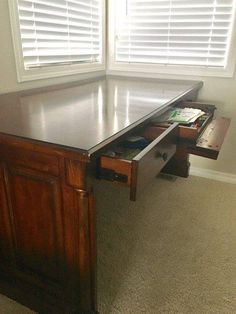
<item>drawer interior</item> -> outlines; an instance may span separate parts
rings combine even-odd
[[[167,127],[172,123],[168,121],[168,117],[170,116],[171,112],[177,108],[182,108],[180,109],[189,108],[198,109],[203,110],[201,111],[205,113],[203,115],[193,122],[187,123],[188,124],[179,123],[179,138],[196,142],[199,136],[214,117],[214,113],[216,109],[215,105],[206,103],[196,102],[190,102],[182,101],[184,102],[177,103],[176,106],[171,108],[162,115],[157,117],[152,120],[152,124],[155,126],[163,127],[163,128]]]
[[[132,183],[137,175],[136,171],[137,165],[142,160],[146,158],[144,157],[150,153],[148,152],[155,150],[155,142],[169,131],[165,128],[159,127],[158,126],[154,127],[146,126],[146,127],[131,135],[109,148],[109,150],[105,151],[100,158],[98,168],[97,170],[98,174],[98,178],[116,182],[117,183],[128,186],[132,186]],[[164,163],[171,158],[174,153],[170,152],[169,146],[169,142],[164,149],[169,153],[167,157],[163,151],[163,145],[157,145],[158,149],[162,154],[160,157],[160,163]],[[160,156],[157,156],[158,152],[155,152],[157,160]],[[174,129],[174,126],[171,126],[171,129]]]
[[[122,140],[105,152],[104,152],[102,157],[108,157],[112,158],[116,160],[118,159],[120,160],[131,161],[147,147],[152,143],[152,141],[159,137],[162,133],[166,131],[166,128],[164,128],[159,126],[151,127],[153,126],[149,126],[145,128],[144,128],[138,132],[135,133]]]

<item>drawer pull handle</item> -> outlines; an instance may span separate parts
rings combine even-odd
[[[164,162],[165,161],[168,159],[168,154],[164,152],[165,153],[157,152],[156,157],[158,158],[162,158]]]

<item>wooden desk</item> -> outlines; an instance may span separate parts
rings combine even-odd
[[[103,152],[129,133],[145,128],[153,116],[158,115],[181,100],[195,100],[202,83],[197,82],[154,80],[140,80],[124,78],[101,78],[83,83],[8,94],[0,96],[0,259],[0,291],[10,297],[41,313],[96,313],[96,244],[94,194],[92,189],[94,177],[101,175],[101,161],[108,162],[102,156]],[[139,178],[140,171],[144,181],[149,178],[150,172],[155,176],[164,166],[169,173],[174,173],[183,160],[186,169],[189,145],[178,144],[178,125],[173,125],[167,130],[163,130],[160,136],[155,135],[153,142],[133,161],[120,169],[124,184],[131,189],[131,199],[135,199],[143,180]],[[159,153],[165,148],[168,151]],[[156,159],[152,162],[154,153]],[[115,178],[121,178],[116,173]]]

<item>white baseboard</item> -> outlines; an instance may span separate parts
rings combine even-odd
[[[231,174],[212,170],[204,169],[205,168],[190,167],[190,175],[202,177],[215,180],[224,182],[229,183],[236,184],[236,175]]]

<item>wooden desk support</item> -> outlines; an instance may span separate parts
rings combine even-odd
[[[0,96],[0,292],[40,313],[65,314],[91,314],[97,312],[96,297],[96,242],[94,197],[91,187],[89,176],[95,177],[93,162],[101,158],[102,151],[111,147],[122,137],[148,123],[150,119],[175,103],[184,99],[193,100],[202,84],[198,82],[177,82],[161,80],[153,80],[149,81],[123,78],[103,78],[79,86],[71,85],[42,90],[15,93]],[[132,189],[131,197],[135,200],[137,188],[143,185],[142,178],[146,180],[161,170],[165,166],[174,165],[175,171],[182,161],[186,162],[178,175],[188,172],[186,165],[189,151],[176,143],[177,124],[171,126],[160,134],[160,128],[150,128],[156,139],[129,163],[125,162],[127,168],[122,168],[126,186]],[[115,163],[106,162],[105,165],[112,174],[121,161],[116,159]],[[132,178],[126,180],[127,172]],[[203,146],[200,153],[204,153]]]

